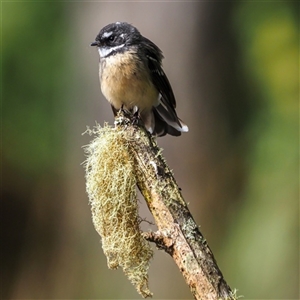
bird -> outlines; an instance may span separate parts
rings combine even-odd
[[[162,60],[164,57],[160,48],[147,38],[142,35],[137,28],[126,22],[116,22],[107,25],[100,30],[95,39],[90,45],[98,48],[100,58],[99,65],[99,75],[101,91],[111,105],[115,117],[120,109],[124,109],[131,112],[135,112],[146,128],[152,135],[160,137],[168,134],[174,136],[180,136],[182,132],[188,132],[188,127],[177,115],[176,110],[176,100],[170,83],[162,67]]]

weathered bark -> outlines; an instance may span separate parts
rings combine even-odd
[[[155,139],[142,128],[138,126],[133,126],[121,117],[116,123],[126,123],[125,139],[130,141],[131,146],[130,148],[135,159],[135,170],[137,178],[137,185],[145,199],[158,227],[158,231],[144,233],[144,237],[148,240],[155,243],[157,247],[164,250],[170,254],[179,268],[195,299],[236,299],[235,293],[230,288],[227,284],[217,264],[212,252],[194,220],[190,212],[172,173],[161,153],[161,151],[157,145]]]

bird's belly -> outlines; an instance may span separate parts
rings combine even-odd
[[[100,80],[102,93],[106,98],[116,109],[120,109],[123,104],[128,110],[136,106],[142,111],[150,109],[158,104],[159,94],[152,82],[149,74],[141,62],[137,60],[132,60],[133,56],[129,54],[117,54],[107,58],[105,60],[100,62]]]

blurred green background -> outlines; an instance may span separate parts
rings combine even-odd
[[[178,115],[190,126],[190,132],[179,138],[167,137],[158,140],[181,188],[192,213],[213,251],[227,282],[247,299],[299,299],[299,4],[294,2],[120,2],[1,2],[2,30],[2,147],[1,151],[2,161],[1,207],[2,219],[1,291],[3,299],[69,299],[82,298],[139,299],[139,296],[121,271],[111,271],[107,269],[99,237],[92,226],[82,164],[85,158],[82,147],[92,138],[82,134],[87,126],[114,120],[109,106],[100,93],[98,78],[98,53],[89,46],[102,26],[117,21],[126,21],[134,25],[161,48],[165,55],[164,68],[174,89],[178,105]],[[150,288],[154,294],[154,299],[190,299],[191,295],[175,265],[167,254],[156,250],[150,270]],[[141,215],[151,218],[141,198]]]

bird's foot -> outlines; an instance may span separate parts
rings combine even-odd
[[[134,106],[132,110],[132,124],[134,125],[138,125],[141,118],[140,119],[140,115],[139,110],[137,106]]]
[[[117,117],[119,117],[127,119],[127,122],[132,123],[130,124],[135,125],[137,126],[142,125],[142,122],[139,109],[137,106],[132,107],[134,108],[129,109],[122,105],[117,113]]]
[[[122,104],[120,110],[119,108],[119,112],[127,118],[131,120],[132,118],[132,114],[131,110],[127,109],[124,105],[125,104]]]

